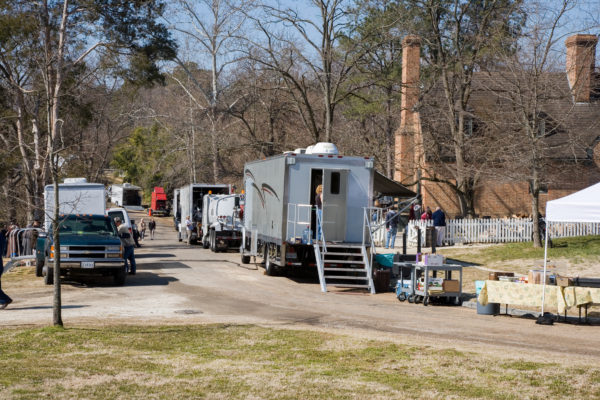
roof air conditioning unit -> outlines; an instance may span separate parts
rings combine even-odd
[[[331,155],[338,155],[339,152],[335,144],[326,142],[320,142],[316,144],[311,146],[306,149],[306,154]]]

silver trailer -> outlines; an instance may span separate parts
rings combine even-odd
[[[365,226],[366,210],[372,206],[374,174],[373,159],[369,157],[350,157],[338,155],[334,145],[317,144],[313,154],[303,154],[298,150],[269,158],[247,163],[244,170],[245,203],[243,228],[242,263],[249,263],[251,256],[262,256],[267,274],[271,275],[286,267],[317,267],[322,290],[327,291],[327,285],[369,289],[374,292],[369,254],[370,238]],[[322,211],[316,208],[316,188],[322,184]]]
[[[224,251],[232,248],[239,249],[241,242],[241,232],[242,222],[240,218],[241,205],[243,204],[243,195],[238,194],[222,195],[209,194],[204,196],[203,202],[202,221],[202,244],[205,249],[210,248],[212,252]]]
[[[202,229],[202,219],[203,197],[207,194],[227,194],[231,193],[231,185],[225,184],[189,184],[179,189],[179,194],[178,198],[179,204],[180,218],[178,221],[178,241],[185,240],[188,244],[195,243],[199,240],[199,233]],[[192,224],[193,228],[190,233],[186,226],[186,221],[188,217]]]

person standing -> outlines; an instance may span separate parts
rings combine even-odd
[[[436,238],[437,236],[436,245],[438,246],[442,246],[446,228],[446,221],[445,214],[440,207],[437,207],[435,212],[432,215],[433,222],[436,232]]]
[[[421,220],[431,220],[432,218],[432,212],[429,206],[428,206],[424,208],[424,211],[422,215],[421,216]]]
[[[322,223],[323,225],[322,216],[323,196],[322,192],[323,188],[322,184],[319,184],[316,189],[315,202],[317,217],[317,239],[315,240],[320,240],[322,235]]]
[[[152,217],[148,224],[148,228],[150,232],[151,241],[152,240],[154,239],[154,234],[156,227],[156,223],[154,219],[154,217]],[[187,220],[186,223],[187,225]]]
[[[194,229],[194,225],[190,218],[190,216],[187,216],[185,222],[187,237],[187,244],[190,245],[191,243],[191,239],[192,233]]]
[[[3,264],[3,258],[5,253],[6,247],[6,229],[2,229],[0,232],[0,309],[6,308],[13,300],[7,295],[2,291],[1,284],[1,277],[4,271]]]
[[[399,216],[397,212],[395,207],[392,207],[386,215],[385,220],[386,227],[387,231],[385,249],[394,248],[396,235],[397,235],[398,221]]]
[[[145,237],[145,233],[147,228],[146,223],[144,220],[144,218],[141,218],[139,226],[140,236],[141,240],[143,241]]]
[[[129,230],[128,226],[122,224],[121,217],[115,217],[114,221],[118,229],[118,234],[121,240],[123,247],[123,257],[126,268],[129,261],[129,275],[136,275],[136,264],[135,260],[134,249],[135,243]]]

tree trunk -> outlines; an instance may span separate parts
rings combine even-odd
[[[533,227],[533,247],[538,248],[542,247],[542,242],[541,233],[539,227],[539,199],[540,183],[536,173],[534,173],[534,177],[530,183],[531,197],[531,211]]]
[[[60,253],[59,220],[60,216],[59,209],[59,199],[58,166],[58,157],[53,155],[52,158],[52,169],[54,193],[54,200],[53,227],[52,231],[54,247],[54,255],[53,276],[54,280],[53,303],[53,326],[63,326],[62,315],[60,271]]]

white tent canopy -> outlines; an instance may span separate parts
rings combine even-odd
[[[544,313],[544,307],[547,265],[548,232],[552,222],[583,222],[600,223],[600,182],[587,188],[564,197],[547,202],[546,207],[546,220],[548,224],[546,231],[544,258],[544,268],[543,283],[544,287],[542,299],[542,316]]]
[[[567,196],[547,202],[546,207],[546,221],[565,222],[600,222],[600,183],[599,183]]]

